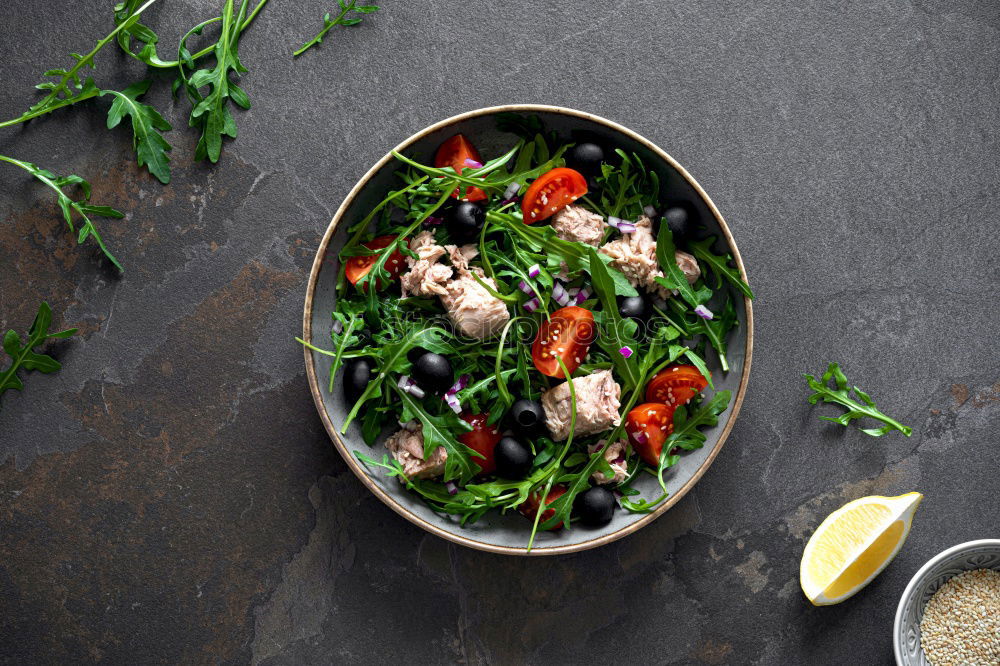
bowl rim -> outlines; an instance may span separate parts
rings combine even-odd
[[[912,577],[903,592],[898,603],[893,625],[893,631],[892,635],[894,656],[897,666],[903,666],[899,637],[903,629],[902,625],[904,609],[908,600],[912,597],[917,587],[926,574],[941,562],[965,551],[982,546],[992,546],[1000,550],[1000,539],[987,538],[964,542],[948,548],[929,559]]]
[[[492,553],[535,556],[575,553],[612,542],[636,531],[659,517],[686,495],[704,474],[717,456],[735,424],[746,392],[752,361],[753,333],[753,313],[751,300],[744,296],[746,326],[743,371],[730,416],[712,450],[690,479],[655,510],[614,532],[573,544],[533,547],[530,552],[525,548],[486,543],[445,530],[413,514],[377,485],[354,457],[338,432],[324,406],[322,388],[318,382],[312,350],[303,345],[307,379],[313,399],[326,431],[350,469],[372,493],[399,515],[431,533],[461,545]],[[336,211],[317,249],[307,285],[303,316],[303,340],[312,344],[313,303],[319,275],[330,243],[344,214],[359,193],[376,173],[393,160],[392,151],[402,152],[427,135],[468,119],[505,112],[559,114],[590,121],[622,134],[644,146],[676,170],[696,192],[714,216],[743,280],[749,282],[741,256],[728,226],[716,205],[696,180],[670,155],[647,138],[615,122],[594,114],[560,106],[536,104],[509,104],[481,108],[449,117],[416,132],[401,142],[371,167],[352,188]]]

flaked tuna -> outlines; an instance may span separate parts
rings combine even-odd
[[[410,479],[421,479],[439,476],[444,473],[447,454],[445,449],[440,446],[435,449],[427,460],[423,460],[424,450],[424,441],[422,433],[422,426],[415,421],[408,424],[408,428],[401,429],[392,435],[386,440],[385,445],[395,459],[402,465],[404,474]]]
[[[577,408],[575,436],[583,436],[601,432],[619,424],[621,419],[619,415],[621,388],[614,380],[610,370],[601,370],[584,377],[579,377],[572,380],[576,395]],[[571,400],[568,382],[564,382],[542,394],[541,400],[546,419],[546,425],[555,441],[565,440],[569,436],[571,415]]]

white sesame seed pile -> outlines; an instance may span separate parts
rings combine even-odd
[[[927,604],[920,626],[921,646],[930,663],[936,666],[995,666],[1000,663],[1000,570],[979,569],[961,573],[950,579],[936,591]]]

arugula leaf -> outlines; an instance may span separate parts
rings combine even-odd
[[[148,91],[151,81],[147,80],[131,85],[123,91],[102,90],[101,95],[115,95],[115,100],[109,109],[107,124],[108,129],[112,129],[118,125],[126,115],[131,116],[133,133],[133,148],[135,149],[139,166],[146,165],[150,173],[166,185],[171,179],[168,153],[172,148],[159,132],[171,130],[171,126],[153,107],[137,101],[137,98]]]
[[[353,12],[364,15],[376,12],[380,7],[373,5],[357,5],[355,0],[337,0],[341,10],[337,17],[331,20],[329,12],[324,15],[324,26],[318,34],[293,53],[293,57],[298,57],[308,49],[322,42],[324,36],[336,25],[348,26],[356,25],[362,23],[362,17],[347,17],[348,13]]]
[[[601,165],[601,175],[596,178],[601,193],[599,209],[606,215],[634,220],[643,214],[646,205],[658,205],[659,193],[659,176],[654,170],[648,170],[635,152],[630,155],[619,148],[614,151],[622,162],[616,167],[607,163]]]
[[[230,101],[246,110],[252,106],[246,92],[230,80],[231,73],[237,76],[248,71],[239,58],[238,45],[247,10],[248,0],[243,0],[238,9],[234,9],[234,0],[226,0],[223,11],[219,38],[215,46],[215,65],[210,69],[200,69],[186,77],[184,66],[194,64],[190,57],[182,58],[178,65],[180,79],[193,105],[188,124],[201,130],[201,135],[195,151],[195,160],[208,158],[214,164],[220,157],[224,135],[235,139],[237,135],[237,127],[229,108]],[[203,96],[200,89],[208,86],[208,93]],[[197,32],[204,27],[204,23],[198,27]]]
[[[706,302],[711,296],[711,291],[695,292],[677,263],[675,257],[676,248],[668,225],[660,223],[656,244],[656,256],[664,277],[655,277],[656,282],[667,289],[677,291],[686,302],[693,308]]]
[[[463,485],[482,469],[472,461],[472,456],[481,457],[483,456],[458,441],[452,433],[472,430],[470,426],[449,409],[443,415],[432,415],[420,404],[412,394],[399,388],[398,384],[392,383],[393,387],[403,404],[403,408],[400,420],[405,422],[416,418],[421,422],[424,445],[424,459],[426,459],[441,445],[447,453],[443,480],[456,480]]]
[[[807,399],[811,405],[815,405],[822,397],[823,403],[837,403],[849,410],[838,417],[819,417],[820,419],[834,422],[847,427],[852,420],[868,417],[887,424],[880,428],[861,428],[862,432],[872,436],[882,436],[896,429],[909,438],[912,434],[912,428],[904,425],[879,411],[871,397],[856,386],[852,390],[862,402],[861,404],[851,397],[851,392],[846,377],[837,363],[831,362],[819,381],[810,374],[803,374],[810,388],[816,391]],[[837,388],[830,388],[829,383],[832,378]]]
[[[88,204],[91,190],[89,182],[76,175],[58,177],[46,170],[31,163],[0,155],[0,160],[13,164],[27,171],[48,187],[57,193],[57,202],[71,231],[77,234],[77,243],[82,244],[89,236],[93,238],[104,254],[120,271],[124,271],[123,267],[107,248],[88,214],[111,218],[123,218],[124,214],[110,207]],[[69,185],[78,185],[84,194],[82,199],[75,201],[63,192],[62,188]],[[75,227],[72,214],[74,210],[83,220],[78,233]]]
[[[12,329],[7,331],[2,342],[2,347],[11,360],[11,365],[0,373],[0,396],[8,389],[23,390],[23,383],[16,373],[22,367],[26,370],[34,370],[44,373],[54,373],[62,367],[60,363],[48,355],[37,353],[33,350],[47,340],[68,338],[77,332],[76,327],[53,333],[48,332],[52,319],[52,311],[47,302],[42,301],[27,335],[27,341],[23,346],[20,335]]]
[[[589,248],[589,267],[593,287],[603,306],[602,314],[605,319],[602,334],[597,337],[598,343],[610,356],[618,375],[622,378],[626,391],[636,387],[641,379],[638,360],[634,352],[639,351],[635,336],[638,327],[632,319],[626,320],[621,317],[616,300],[614,285],[608,270],[600,260],[595,248]],[[628,346],[634,353],[626,358],[619,350]]]
[[[748,284],[743,280],[739,270],[728,265],[733,259],[732,255],[728,253],[722,256],[714,254],[711,249],[716,240],[715,236],[691,243],[689,247],[693,255],[709,266],[717,278],[717,285],[721,286],[721,279],[725,277],[733,286],[750,299],[754,299],[754,294]]]

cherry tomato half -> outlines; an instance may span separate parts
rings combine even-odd
[[[543,320],[532,346],[532,357],[535,367],[545,375],[556,378],[565,378],[556,357],[560,357],[570,373],[580,366],[596,336],[596,329],[593,315],[589,310],[576,306],[567,306],[555,311],[548,320]]]
[[[498,427],[487,424],[489,414],[461,414],[461,418],[472,426],[473,430],[459,435],[458,440],[465,445],[484,456],[484,458],[470,457],[481,469],[480,474],[489,474],[495,471],[496,466],[494,449],[502,437]]]
[[[351,257],[345,262],[345,276],[352,285],[356,285],[364,276],[368,274],[378,258],[377,254]],[[396,279],[403,271],[406,266],[404,256],[396,249],[390,256],[385,263],[384,267],[392,279]],[[362,245],[371,250],[378,250],[386,247],[396,239],[396,235],[385,235],[374,238]],[[376,288],[380,290],[383,286],[381,279],[376,279]]]
[[[684,405],[706,388],[708,384],[707,380],[695,366],[675,364],[668,367],[656,374],[646,387],[645,398],[647,402],[656,402],[676,406]]]
[[[653,467],[657,467],[664,442],[673,431],[673,418],[675,406],[649,402],[635,407],[627,415],[625,430],[632,447],[638,454],[641,459]]]
[[[477,150],[471,142],[462,134],[457,134],[441,144],[435,156],[435,168],[452,167],[457,173],[461,174],[463,169],[467,167],[465,160],[470,159],[481,163],[481,158]],[[474,202],[487,199],[487,194],[479,188],[470,186],[466,190],[465,200]],[[459,193],[457,189],[453,196],[457,198]]]
[[[541,490],[538,490],[528,496],[527,500],[519,506],[519,511],[533,521],[540,507]],[[553,485],[546,496],[545,505],[548,506],[566,492],[567,488],[563,485]],[[539,525],[550,519],[555,513],[555,509],[546,509],[539,520]],[[560,522],[548,529],[554,530],[562,528],[564,523]]]
[[[587,193],[588,189],[585,177],[575,170],[564,167],[558,167],[550,170],[535,180],[528,189],[523,198],[522,203],[523,223],[530,224],[546,219]]]

